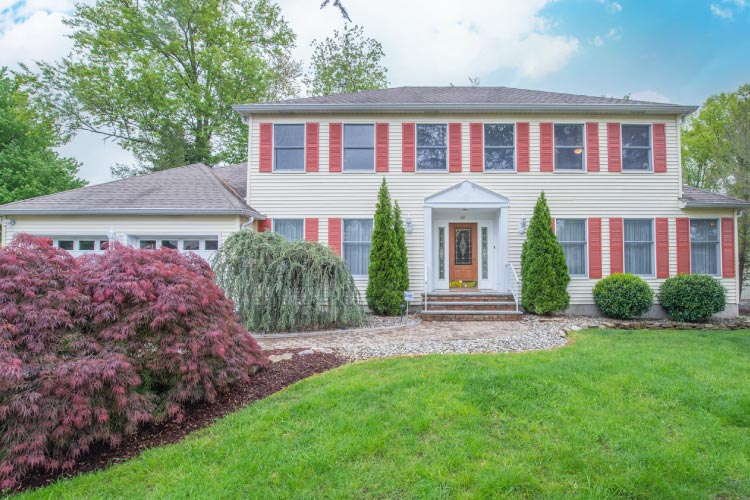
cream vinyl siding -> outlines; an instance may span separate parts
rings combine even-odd
[[[42,236],[68,236],[107,235],[111,228],[116,232],[118,242],[128,243],[128,237],[139,236],[207,236],[218,235],[220,244],[233,233],[239,230],[241,225],[246,219],[234,215],[218,216],[116,216],[74,215],[70,216],[56,215],[14,215],[10,217],[16,221],[15,225],[6,227],[7,233],[3,235],[5,245],[11,242],[14,233],[26,233]]]
[[[670,273],[676,274],[676,246],[675,217],[733,217],[734,210],[680,210],[679,203],[681,180],[679,150],[679,118],[674,116],[627,116],[453,115],[312,115],[303,117],[305,122],[320,122],[320,171],[314,174],[258,173],[259,123],[298,123],[302,118],[253,115],[250,137],[249,181],[252,185],[250,205],[271,218],[292,218],[301,215],[319,218],[319,241],[328,243],[328,217],[357,218],[372,217],[379,187],[383,177],[387,179],[392,198],[400,203],[404,217],[412,218],[413,232],[407,236],[411,289],[417,292],[424,291],[424,198],[465,180],[473,182],[510,199],[509,214],[509,252],[511,264],[520,272],[521,248],[526,236],[518,231],[521,217],[530,218],[537,198],[543,190],[548,200],[552,216],[556,218],[602,217],[602,254],[603,276],[609,275],[609,217],[630,218],[669,217]],[[527,121],[530,125],[530,172],[469,172],[469,123],[511,123]],[[389,123],[389,173],[359,172],[329,173],[329,122],[348,123]],[[580,123],[599,122],[600,172],[540,172],[539,122]],[[402,123],[452,123],[462,123],[462,172],[402,172]],[[667,172],[608,172],[607,127],[608,122],[643,124],[665,123],[667,154]],[[593,304],[591,292],[596,280],[576,277],[569,286],[572,304]],[[728,303],[737,303],[737,279],[721,279],[728,292]],[[664,280],[646,279],[655,289]],[[367,280],[356,280],[363,293]]]

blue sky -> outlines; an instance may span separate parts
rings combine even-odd
[[[391,85],[467,85],[469,77],[479,77],[482,85],[499,85],[595,95],[622,96],[630,93],[633,98],[699,105],[711,94],[735,90],[741,83],[750,82],[750,0],[475,0],[460,2],[448,0],[343,0],[354,22],[363,25],[366,33],[382,42]],[[12,67],[38,59],[55,60],[71,49],[62,20],[72,12],[74,0],[0,0],[0,64]],[[311,40],[324,38],[344,23],[335,8],[318,9],[319,0],[278,0],[283,13],[298,36],[295,58],[304,61],[309,57]],[[115,163],[132,163],[132,157],[115,144],[102,142],[100,137],[83,133],[62,150],[83,163],[82,176],[95,183],[109,180],[108,168]]]

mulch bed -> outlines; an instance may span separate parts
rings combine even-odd
[[[144,450],[180,441],[192,432],[211,425],[218,419],[253,402],[264,398],[298,381],[318,373],[324,372],[347,363],[346,359],[335,354],[314,352],[306,355],[295,355],[292,359],[272,363],[268,368],[253,375],[249,384],[235,386],[225,393],[221,394],[214,404],[196,404],[186,409],[182,423],[169,422],[144,426],[138,433],[125,437],[119,447],[113,448],[103,444],[94,448],[77,462],[73,470],[63,472],[51,473],[45,470],[40,470],[27,476],[16,491],[48,485],[56,480],[75,476],[79,474],[101,469],[137,456]],[[267,355],[291,352],[297,353],[303,349],[265,350]]]

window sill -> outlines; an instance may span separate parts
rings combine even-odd
[[[423,170],[415,169],[414,173],[421,174],[446,174],[450,173],[448,169],[446,168],[447,169],[443,169],[437,170],[439,169],[429,170]]]
[[[340,173],[347,174],[372,174],[376,173],[376,172],[375,168],[371,170],[342,170],[342,172]]]
[[[577,175],[590,173],[585,169],[581,170],[562,170],[556,169],[551,173],[558,174],[573,174]]]
[[[305,170],[288,170],[290,171],[284,170],[273,170],[272,173],[275,174],[302,174],[309,173]],[[311,173],[315,173],[317,172],[313,172]]]
[[[654,171],[652,170],[645,171],[641,170],[629,170],[621,169],[621,173],[624,174],[631,175],[635,175],[639,174],[648,175],[654,174]]]

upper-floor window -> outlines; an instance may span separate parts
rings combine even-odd
[[[484,124],[484,169],[487,171],[511,171],[515,169],[515,151],[514,128],[514,124]]]
[[[298,241],[303,240],[304,223],[304,219],[272,219],[273,231],[283,236],[287,241]]]
[[[274,129],[274,167],[276,171],[304,171],[305,124],[275,124]]]
[[[555,170],[584,170],[584,153],[585,149],[584,138],[584,128],[583,124],[554,124],[554,160]]]
[[[572,276],[587,276],[587,238],[586,219],[556,219],[556,232],[558,240],[563,248],[565,255],[569,273]]]
[[[416,131],[417,138],[416,147],[417,170],[447,170],[447,125],[443,124],[416,124]]]
[[[344,171],[374,171],[374,125],[370,124],[344,124],[343,131],[343,165]]]
[[[696,274],[704,274],[712,276],[719,276],[720,243],[719,226],[719,221],[715,219],[690,219],[690,255],[691,273]]]
[[[624,224],[624,272],[642,276],[653,276],[654,272],[654,227],[652,219],[625,219]]]
[[[342,239],[344,260],[348,266],[353,276],[364,276],[368,274],[369,261],[373,226],[373,219],[344,219],[343,224],[343,237]]]
[[[650,125],[640,125],[622,124],[622,169],[628,171],[649,171],[652,169],[651,162],[651,129]]]

